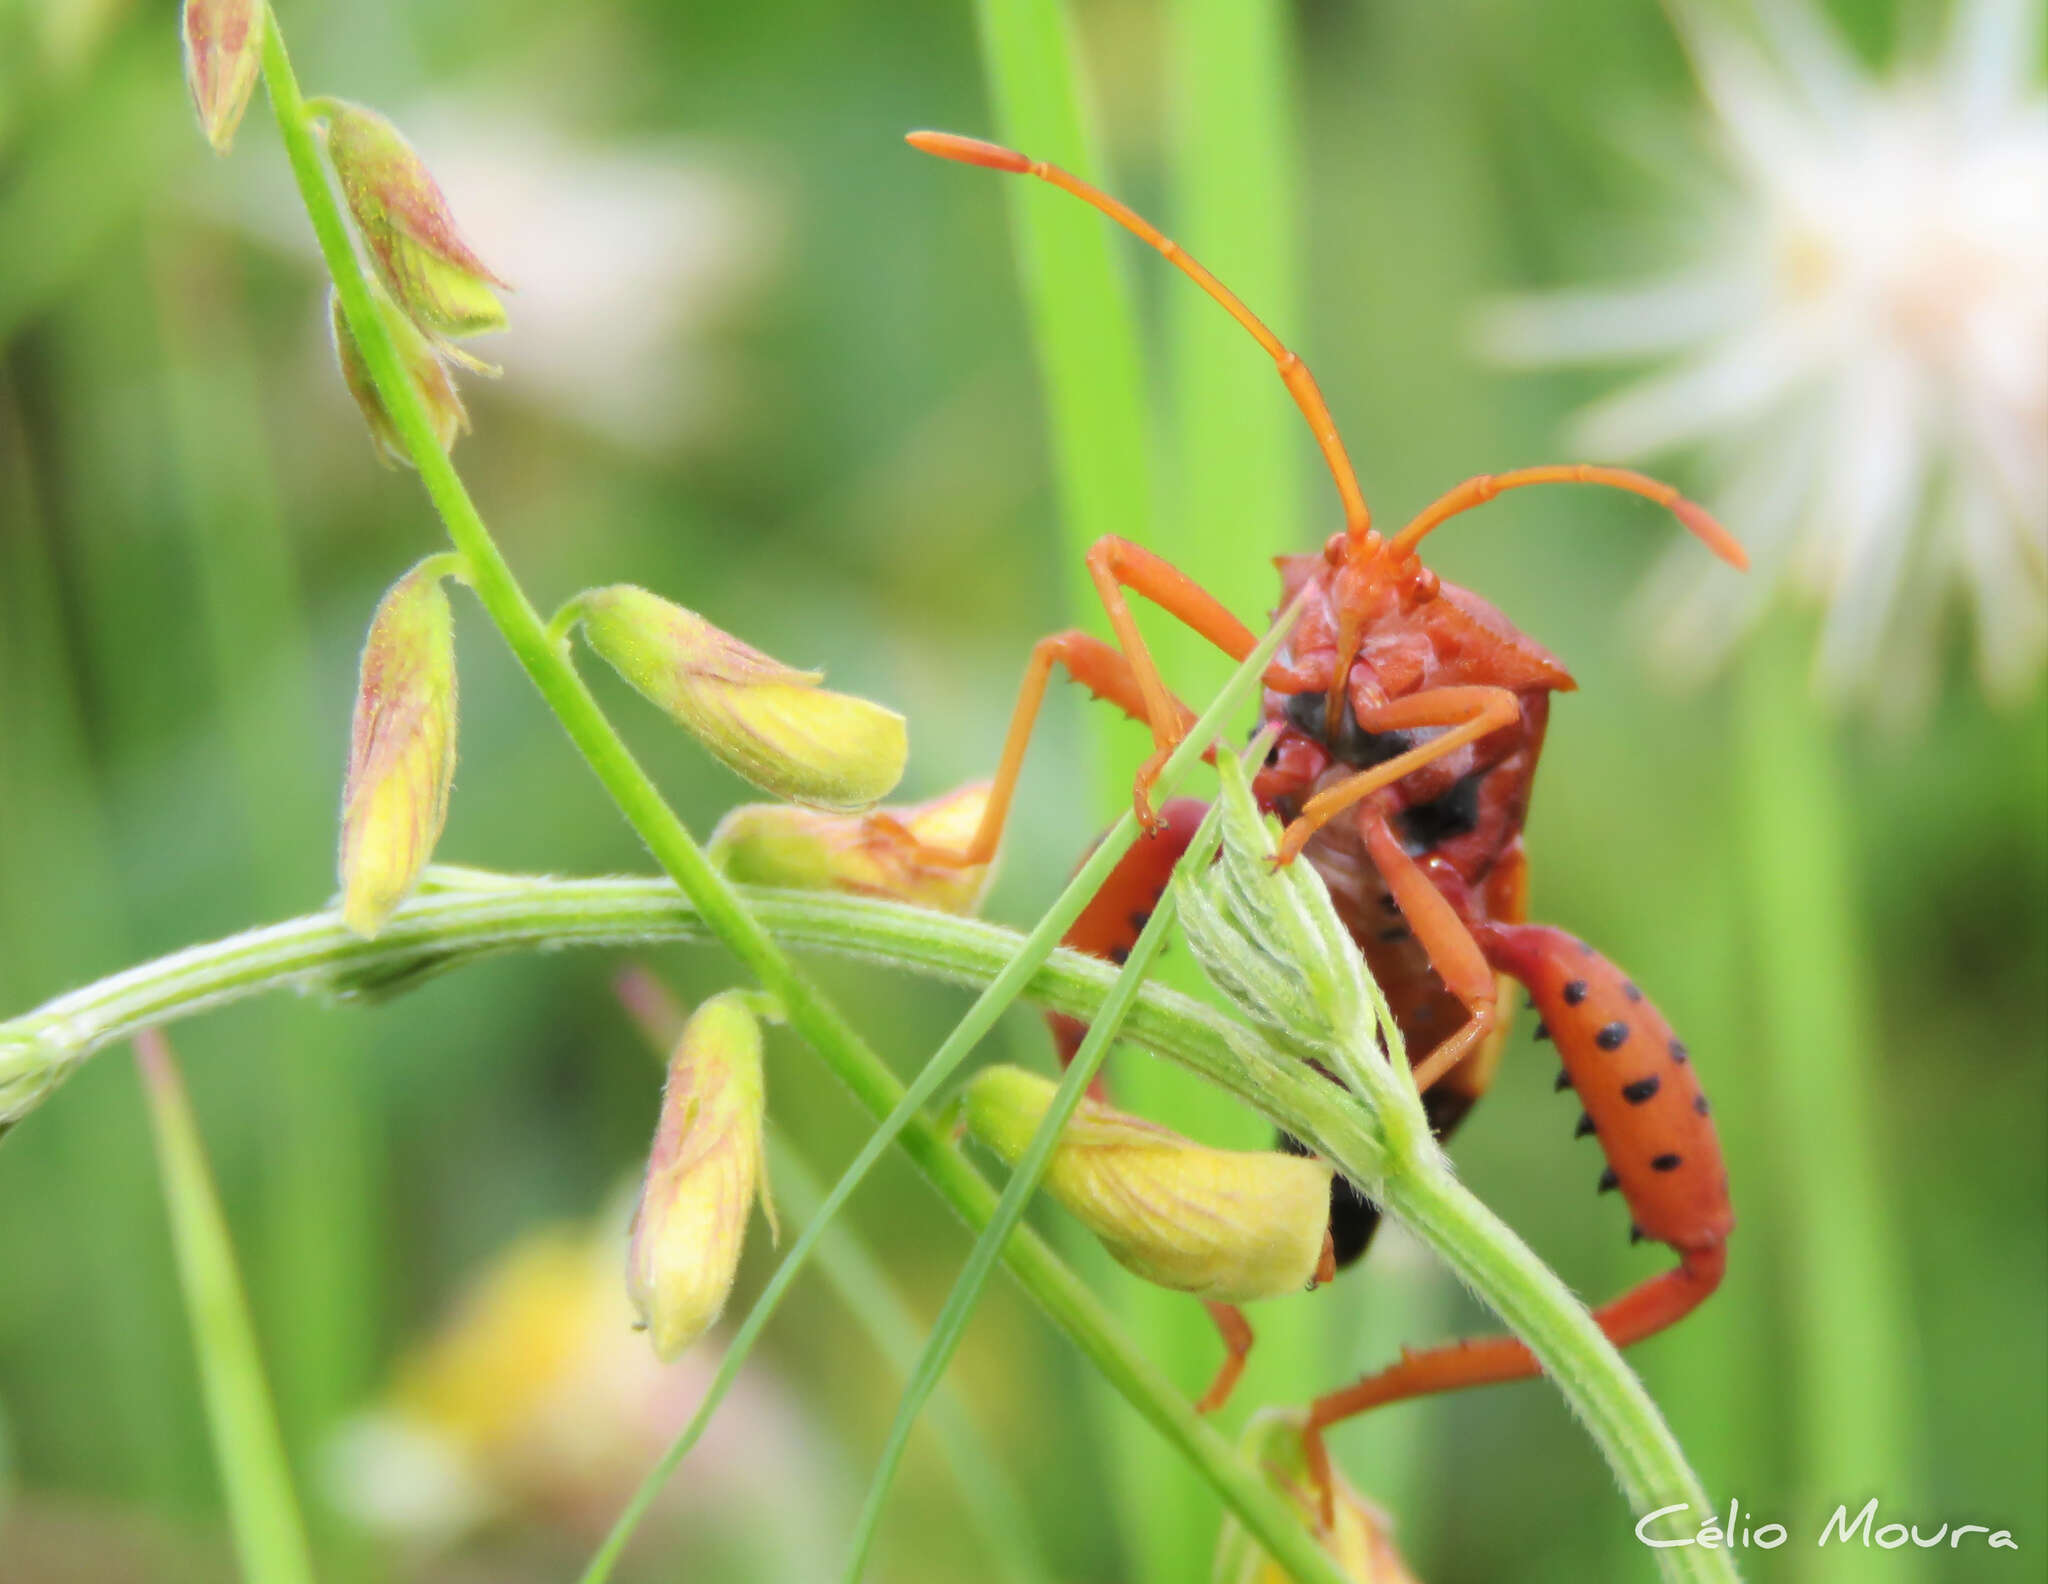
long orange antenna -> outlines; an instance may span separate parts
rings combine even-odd
[[[1308,367],[1213,274],[1131,209],[1061,168],[986,141],[948,133],[915,130],[906,140],[920,151],[957,162],[1038,178],[1088,203],[1158,251],[1224,307],[1274,359],[1281,378],[1306,419],[1334,479],[1344,506],[1348,535],[1354,542],[1362,540],[1370,527],[1370,512],[1328,407]]]
[[[1666,507],[1720,558],[1739,569],[1747,570],[1749,557],[1741,544],[1702,507],[1680,495],[1675,488],[1630,470],[1585,464],[1531,467],[1497,475],[1481,475],[1465,481],[1423,510],[1385,547],[1389,560],[1398,560],[1411,553],[1418,542],[1443,521],[1485,503],[1504,491],[1531,485],[1555,483],[1585,483],[1611,487],[1641,496]]]

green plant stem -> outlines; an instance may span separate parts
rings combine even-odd
[[[1662,1539],[1692,1534],[1709,1510],[1708,1501],[1661,1413],[1584,1307],[1513,1231],[1440,1165],[1392,1172],[1374,1191],[1382,1206],[1430,1246],[1529,1347],[1605,1455],[1634,1520],[1679,1502],[1691,1508],[1652,1530]],[[1739,1575],[1726,1551],[1695,1546],[1655,1550],[1655,1561],[1664,1579],[1702,1584],[1731,1584]]]
[[[829,1224],[900,1132],[913,1120],[1021,992],[1137,836],[1136,813],[1128,808],[994,977],[872,1133],[827,1196],[817,1216],[805,1227],[734,1335],[692,1422],[652,1469],[584,1575],[582,1584],[603,1584],[632,1531],[650,1509],[661,1484],[672,1474],[736,1379],[743,1362]],[[1295,611],[1289,610],[1246,659],[1161,768],[1155,790],[1161,797],[1192,767],[1225,718],[1245,702],[1292,623]]]
[[[1888,1504],[1908,1505],[1918,1487],[1909,1426],[1916,1384],[1909,1346],[1908,1300],[1887,1196],[1882,1150],[1870,1100],[1868,994],[1846,836],[1853,818],[1835,748],[1835,731],[1808,689],[1809,643],[1801,624],[1782,612],[1762,626],[1741,666],[1734,787],[1754,932],[1757,1049],[1749,1066],[1770,1103],[1759,1108],[1772,1146],[1761,1158],[1776,1180],[1762,1196],[1773,1203],[1795,1309],[1788,1346],[1799,1385],[1795,1477],[1801,1497],[1820,1510],[1852,1493],[1881,1493]],[[1808,1579],[1843,1582],[1866,1575],[1852,1554],[1833,1548],[1815,1557]],[[1926,1572],[1903,1552],[1886,1572],[1903,1583]]]
[[[405,903],[374,942],[354,937],[331,911],[193,948],[82,988],[0,1027],[0,1096],[48,1088],[25,1064],[46,1061],[65,1037],[101,1045],[141,1025],[167,1022],[272,990],[390,990],[419,982],[426,974],[494,952],[571,944],[626,946],[712,939],[710,929],[666,880],[565,880],[430,870],[441,885]],[[1356,1100],[1297,1061],[1271,1052],[1244,1024],[1171,990],[1148,982],[1136,993],[1125,1038],[1210,1079],[1323,1152],[1419,1234],[1530,1344],[1602,1447],[1631,1503],[1668,1491],[1697,1491],[1681,1454],[1636,1379],[1571,1294],[1510,1231],[1442,1169],[1382,1177],[1386,1162],[1360,1121]],[[877,900],[748,889],[748,907],[788,945],[832,950],[956,982],[986,983],[1016,958],[1020,936],[999,926]],[[1144,1410],[1157,1402],[1168,1439],[1219,1461],[1228,1480],[1245,1474],[1152,1366],[1123,1347],[1101,1306],[1027,1229],[1009,1241],[1004,1259],[1052,1314]],[[904,1146],[970,1226],[986,1226],[996,1195],[930,1123],[918,1118],[904,1131]],[[1031,973],[1023,994],[1045,1006],[1088,1020],[1098,1016],[1117,975],[1106,962],[1062,949]],[[1724,1554],[1695,1547],[1655,1553],[1669,1580],[1726,1580],[1735,1576]]]
[[[705,857],[601,711],[520,587],[434,434],[377,310],[322,166],[308,115],[273,11],[264,32],[263,74],[294,177],[346,316],[385,408],[470,574],[471,587],[517,659],[628,821],[719,939],[784,1007],[791,1024],[875,1115],[897,1123],[903,1146],[934,1186],[972,1220],[989,1212],[987,1185],[909,1106],[891,1071],[840,1014],[803,978]],[[1018,1239],[1009,1256],[1011,1267],[1110,1380],[1204,1472],[1275,1556],[1299,1555],[1305,1577],[1319,1568],[1314,1544],[1286,1508],[1247,1472],[1161,1375],[1118,1334],[1086,1288],[1042,1243]],[[891,1129],[887,1121],[871,1141],[878,1153]]]
[[[167,1041],[155,1032],[137,1037],[136,1054],[153,1127],[179,1273],[199,1362],[203,1393],[242,1576],[253,1584],[313,1584],[311,1558],[230,1239],[189,1103]]]
[[[961,1402],[943,1389],[931,1404],[931,1422],[967,1514],[983,1538],[993,1573],[1011,1584],[1042,1584],[1051,1579],[1021,1497]],[[832,1288],[890,1367],[907,1379],[919,1358],[919,1325],[908,1303],[869,1248],[842,1224],[821,1245],[816,1260]],[[793,1220],[809,1221],[822,1205],[825,1189],[784,1141],[771,1135],[770,1153],[775,1194]]]
[[[992,1566],[1010,1584],[1043,1584],[1050,1578],[1020,1495],[960,1400],[942,1391],[932,1406],[932,1421],[968,1516],[984,1537]],[[816,1258],[829,1284],[876,1349],[895,1371],[908,1378],[922,1346],[918,1324],[901,1292],[865,1243],[842,1223],[821,1242]],[[618,996],[656,1056],[665,1060],[685,1024],[685,1013],[661,981],[642,969],[632,969],[616,982]],[[825,1190],[771,1116],[767,1126],[769,1177],[780,1213],[795,1224],[809,1223],[822,1207]]]
[[[859,1584],[891,1485],[921,1408],[939,1384],[1005,1244],[1042,1181],[1056,1143],[1123,1026],[1137,994],[1167,938],[1178,910],[1175,895],[1169,891],[1160,899],[1122,965],[1109,994],[1084,1036],[1023,1156],[1017,1161],[990,1223],[982,1230],[933,1326],[900,1399],[855,1530],[844,1575],[848,1584]],[[1213,852],[1216,814],[1213,810],[1181,861],[1205,861]]]

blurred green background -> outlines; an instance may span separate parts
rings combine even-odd
[[[922,161],[899,140],[914,125],[1001,132],[968,5],[362,0],[283,13],[305,86],[383,108],[413,135],[480,251],[518,285],[503,383],[467,382],[476,431],[455,454],[486,516],[542,606],[594,582],[637,581],[911,716],[913,797],[987,772],[1031,641],[1083,615],[1058,466],[998,179]],[[2048,1178],[2044,1178],[2048,739],[2041,698],[1998,712],[1980,699],[1957,632],[1931,721],[1905,736],[1791,714],[1832,803],[1743,774],[1767,684],[1662,690],[1613,616],[1674,531],[1635,502],[1556,491],[1497,506],[1431,541],[1431,560],[1562,654],[1583,688],[1557,707],[1529,831],[1536,909],[1622,960],[1687,1036],[1715,1099],[1741,1223],[1724,1292],[1638,1361],[1716,1498],[1794,1528],[1793,1545],[1743,1560],[1758,1579],[2023,1577],[2048,1535]],[[324,902],[357,648],[378,593],[440,535],[411,477],[378,469],[328,359],[317,267],[262,106],[223,162],[193,132],[168,4],[0,0],[0,1014],[150,955]],[[1088,115],[1118,191],[1188,243],[1312,360],[1380,512],[1397,519],[1469,473],[1558,457],[1561,420],[1604,376],[1504,377],[1471,353],[1473,311],[1492,293],[1635,274],[1664,256],[1644,173],[1695,128],[1696,82],[1663,14],[1633,0],[1254,6],[1241,54],[1189,4],[1075,5]],[[326,1567],[337,1577],[531,1580],[571,1575],[626,1487],[540,1466],[436,1545],[392,1539],[350,1513],[336,1427],[371,1404],[476,1273],[536,1228],[603,1215],[650,1133],[658,1075],[609,990],[619,961],[571,953],[478,966],[373,1010],[271,1000],[178,1032]],[[133,1065],[108,1051],[0,1146],[0,1582],[226,1578],[231,1567]],[[1273,599],[1267,557],[1336,527],[1332,498],[1262,357],[1164,265],[1086,217],[1135,304],[1151,427],[1097,516],[1193,567],[1254,622]],[[1395,1409],[1337,1438],[1352,1481],[1391,1510],[1418,1578],[1436,1583],[1649,1577],[1597,1454],[1541,1383]],[[633,1578],[829,1578],[898,1384],[824,1281],[808,1279],[773,1327],[706,1476],[686,1465],[673,1520]],[[1031,1519],[1048,1579],[1201,1579],[1217,1518],[1011,1287],[995,1284],[952,1375]],[[444,859],[565,874],[650,867],[484,621],[462,607],[463,753]],[[1585,1294],[1604,1296],[1661,1268],[1626,1232],[1522,1022],[1493,1095],[1456,1141],[1460,1171]],[[1483,1320],[1396,1234],[1335,1288],[1254,1316],[1268,1342],[1229,1418]],[[1843,901],[1851,953],[1819,993],[1850,996],[1851,1093],[1790,1109],[1757,956],[1781,950],[1744,862],[1819,821],[1819,859],[1781,880]],[[1062,688],[1035,744],[991,916],[1027,924],[1109,813],[1144,734],[1099,723]],[[919,1437],[870,1576],[914,1584],[990,1571],[944,1456]],[[921,1319],[936,1311],[968,1244],[912,1173],[886,1162],[850,1218]],[[2009,1526],[2026,1551],[1861,1553],[1824,1574],[1809,1542],[1835,1504],[1876,1496],[1889,1519]],[[821,961],[817,974],[906,1075],[963,1007],[957,994]],[[816,1175],[835,1175],[863,1118],[786,1035],[769,1057],[772,1110]],[[700,835],[745,791],[604,675],[597,691]],[[1215,1360],[1201,1310],[1095,1265],[1192,1391]],[[1831,10],[1871,60],[1928,34],[1939,9],[1861,0]],[[1840,1227],[1877,1239],[1850,1313],[1804,1276]],[[650,962],[686,998],[733,982],[718,952]],[[1809,633],[1788,616],[1748,664],[1800,671]],[[1040,1027],[1020,1008],[990,1057],[1044,1061]],[[1813,1149],[1875,1168],[1816,1188],[1798,1164]],[[1122,1057],[1124,1095],[1200,1110]],[[1223,670],[1174,650],[1180,690],[1202,698]],[[1264,1124],[1208,1107],[1210,1137],[1252,1144]],[[1041,10],[989,4],[993,37]],[[1221,463],[1240,439],[1266,477]],[[770,1257],[757,1236],[740,1302]]]

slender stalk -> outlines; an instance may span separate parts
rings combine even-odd
[[[242,1576],[253,1584],[313,1584],[311,1558],[231,1243],[192,1112],[168,1044],[160,1034],[138,1036],[135,1051],[153,1126],[180,1278],[199,1361],[203,1393]]]
[[[1020,1495],[961,1401],[943,1390],[932,1406],[933,1426],[970,1520],[984,1538],[992,1567],[1010,1584],[1046,1584],[1049,1575]],[[855,1232],[841,1223],[820,1243],[817,1260],[830,1286],[872,1344],[897,1373],[908,1378],[920,1351],[919,1327],[909,1305],[877,1258]],[[656,1055],[665,1058],[685,1025],[684,1011],[660,981],[644,970],[632,969],[616,982],[619,998]],[[798,1152],[770,1118],[768,1126],[769,1178],[780,1214],[796,1225],[810,1222],[820,1211],[826,1192]]]
[[[506,952],[578,946],[628,948],[717,939],[700,914],[667,878],[565,879],[437,868],[372,941],[353,935],[333,909],[192,947],[78,988],[0,1026],[0,1117],[18,1116],[43,1094],[93,1052],[149,1026],[163,1026],[278,991],[366,998],[390,995],[457,966]],[[739,887],[749,911],[787,947],[828,951],[958,984],[984,987],[1015,960],[1026,938],[1004,926],[876,899]],[[1127,1037],[1253,1103],[1268,1092],[1290,1107],[1341,1094],[1292,1062],[1282,1066],[1231,1045],[1235,1021],[1178,992],[1147,982],[1132,1012]],[[1021,995],[1050,1009],[1089,1019],[1097,1014],[1117,971],[1102,959],[1057,949],[1024,980]]]
[[[1208,1078],[1324,1153],[1419,1234],[1532,1348],[1605,1452],[1637,1516],[1670,1500],[1700,1501],[1681,1454],[1635,1377],[1561,1281],[1441,1166],[1419,1171],[1411,1161],[1391,1178],[1352,1097],[1294,1059],[1275,1054],[1243,1024],[1176,992],[1148,982],[1136,992],[1125,1037]],[[355,938],[332,911],[254,931],[127,970],[0,1027],[0,1090],[37,1087],[19,1066],[68,1033],[102,1043],[144,1023],[166,1022],[272,990],[350,987],[359,993],[408,987],[431,972],[496,951],[573,944],[620,946],[712,938],[712,932],[667,881],[560,880],[460,873],[460,890],[432,890],[404,904],[374,942]],[[959,982],[986,983],[1016,958],[1019,936],[999,926],[867,899],[748,890],[747,904],[779,938]],[[1124,1347],[1098,1302],[1027,1228],[1006,1245],[1005,1262],[1105,1371],[1163,1430],[1215,1480],[1239,1481],[1247,1476],[1150,1363]],[[933,1126],[919,1117],[904,1132],[904,1146],[970,1226],[987,1225],[996,1195]],[[1084,1020],[1098,1017],[1117,975],[1099,959],[1060,949],[1028,978],[1025,996]],[[1655,1553],[1667,1580],[1726,1580],[1735,1577],[1724,1555],[1694,1547]],[[1219,1486],[1234,1507],[1244,1490]]]
[[[1663,1416],[1581,1303],[1510,1228],[1439,1165],[1393,1172],[1375,1191],[1383,1207],[1427,1243],[1531,1350],[1603,1452],[1627,1503],[1632,1522],[1654,1511],[1682,1503],[1690,1509],[1652,1529],[1661,1539],[1690,1535],[1710,1510],[1707,1498]],[[1700,1584],[1731,1584],[1739,1576],[1727,1552],[1694,1545],[1654,1551],[1655,1564],[1666,1581]]]
[[[932,1426],[965,1509],[984,1540],[993,1574],[1013,1584],[1045,1584],[1051,1577],[1021,1497],[961,1401],[943,1388],[930,1405]],[[919,1357],[919,1324],[908,1303],[868,1246],[842,1224],[822,1244],[816,1259],[829,1284],[891,1368],[908,1379]],[[810,1220],[822,1204],[825,1189],[783,1140],[771,1138],[772,1173],[777,1201],[793,1219]]]
[[[466,558],[472,589],[521,665],[626,818],[719,939],[783,1005],[793,1026],[883,1123],[870,1141],[876,1155],[896,1134],[925,1175],[970,1219],[988,1214],[988,1186],[922,1121],[880,1057],[798,971],[715,870],[615,731],[523,592],[443,450],[374,305],[319,157],[308,113],[273,12],[264,31],[263,74],[293,174],[348,322],[385,408],[457,550]],[[1162,1376],[1118,1335],[1091,1295],[1043,1244],[1019,1239],[1008,1258],[1012,1268],[1113,1383],[1204,1472],[1275,1556],[1301,1556],[1303,1576],[1315,1576],[1320,1560],[1311,1539],[1281,1503],[1245,1470]],[[1113,857],[1122,850],[1114,834],[1100,849]]]
[[[1043,1180],[1058,1139],[1122,1029],[1137,994],[1165,942],[1177,914],[1177,898],[1170,892],[1163,896],[1134,943],[1099,1013],[1091,1022],[1023,1156],[1017,1162],[991,1220],[982,1231],[937,1318],[901,1396],[851,1542],[845,1576],[847,1584],[859,1584],[895,1472],[921,1408],[939,1384],[1006,1241],[1020,1221],[1027,1204]],[[1204,862],[1213,853],[1216,816],[1213,810],[1181,861]]]
[[[692,1423],[658,1461],[614,1527],[583,1579],[583,1584],[602,1584],[634,1528],[651,1508],[660,1486],[674,1472],[735,1380],[743,1362],[829,1224],[899,1133],[911,1122],[1022,991],[1137,836],[1135,811],[1127,809],[923,1068],[867,1140],[787,1254],[735,1334]],[[1202,745],[1213,740],[1223,721],[1246,701],[1291,626],[1295,611],[1289,610],[1247,658],[1162,767],[1156,787],[1162,797],[1198,759]]]
[[[1869,1093],[1867,987],[1845,836],[1851,822],[1832,726],[1808,694],[1806,636],[1782,613],[1759,633],[1742,665],[1734,784],[1754,928],[1758,1043],[1749,1068],[1766,1095],[1775,1217],[1787,1241],[1786,1275],[1795,1301],[1790,1347],[1799,1390],[1795,1476],[1800,1493],[1821,1510],[1859,1490],[1904,1506],[1917,1488],[1910,1427],[1916,1375],[1906,1348],[1908,1304]],[[1813,1581],[1862,1577],[1856,1561],[1833,1549],[1813,1560]],[[1903,1581],[1925,1573],[1903,1557],[1887,1570]]]

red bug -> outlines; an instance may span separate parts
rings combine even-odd
[[[1596,1311],[1605,1333],[1624,1346],[1672,1325],[1704,1301],[1721,1281],[1733,1218],[1720,1146],[1686,1049],[1657,1010],[1615,964],[1563,931],[1526,922],[1523,824],[1552,694],[1576,686],[1561,663],[1480,598],[1439,578],[1417,558],[1416,544],[1442,522],[1511,488],[1577,481],[1622,489],[1664,505],[1724,560],[1744,568],[1744,551],[1702,508],[1639,473],[1586,465],[1531,468],[1462,482],[1389,539],[1378,534],[1329,411],[1308,368],[1214,276],[1130,209],[1061,169],[977,139],[920,131],[908,140],[925,153],[1046,181],[1095,207],[1163,254],[1221,304],[1272,356],[1333,474],[1347,521],[1318,554],[1279,558],[1284,602],[1307,590],[1306,610],[1264,678],[1263,715],[1280,733],[1253,787],[1262,807],[1284,820],[1281,861],[1303,856],[1314,865],[1395,1011],[1434,1131],[1446,1135],[1490,1084],[1503,1036],[1501,976],[1521,982],[1564,1061],[1558,1087],[1575,1089],[1584,1108],[1578,1133],[1596,1135],[1608,1163],[1599,1188],[1620,1190],[1639,1236],[1669,1244],[1680,1263]],[[1154,812],[1148,795],[1158,767],[1193,719],[1163,684],[1128,608],[1125,589],[1141,593],[1238,660],[1255,648],[1256,636],[1206,591],[1161,558],[1114,535],[1092,545],[1086,561],[1120,646],[1071,630],[1038,643],[1019,694],[985,821],[965,860],[992,858],[1053,666],[1152,728],[1156,751],[1136,779],[1135,802],[1148,827],[1068,933],[1067,945],[1115,959],[1130,947],[1199,822],[1202,805],[1181,799]],[[1308,1425],[1318,1458],[1321,1428],[1383,1402],[1533,1375],[1538,1365],[1519,1340],[1496,1337],[1421,1352],[1314,1403]],[[1333,1187],[1331,1231],[1340,1265],[1362,1254],[1378,1212],[1341,1178]],[[1213,1306],[1230,1354],[1202,1406],[1218,1406],[1236,1382],[1252,1337],[1241,1315]],[[1078,1040],[1072,1022],[1054,1022],[1065,1057]]]

